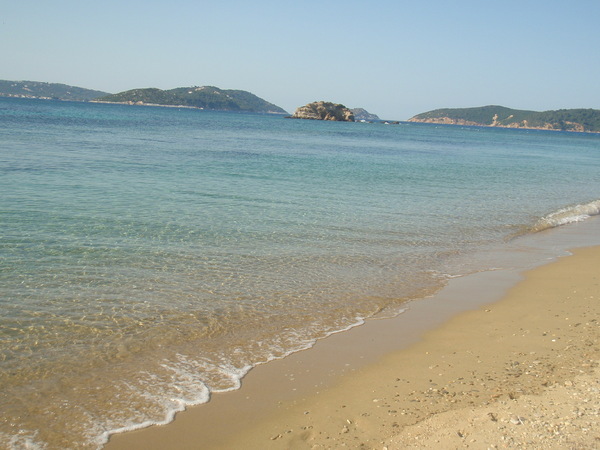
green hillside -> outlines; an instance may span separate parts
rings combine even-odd
[[[184,106],[215,110],[268,113],[279,114],[287,114],[283,109],[260,98],[248,92],[239,90],[224,90],[211,86],[204,86],[200,87],[182,87],[169,90],[164,90],[153,88],[134,89],[116,94],[105,96],[97,99],[98,101],[141,104],[150,104],[170,106]]]
[[[56,83],[51,83],[31,81],[16,81],[0,80],[0,96],[34,98],[42,98],[77,101],[87,101],[107,94],[106,92],[88,89]]]
[[[482,107],[453,109],[449,108],[434,110],[414,116],[408,121],[417,122],[444,123],[449,124],[472,125],[520,128],[529,128],[568,131],[593,132],[600,132],[600,110],[590,109],[565,109],[541,112],[525,110],[510,109],[502,106],[491,105]]]

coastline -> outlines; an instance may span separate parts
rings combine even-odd
[[[521,269],[486,272],[454,280],[434,297],[409,304],[410,312],[392,319],[370,320],[364,325],[320,341],[314,348],[253,369],[245,379],[240,390],[216,396],[208,403],[179,414],[172,424],[112,436],[106,448],[197,448],[200,441],[203,448],[332,448],[340,446],[375,448],[418,447],[418,441],[404,441],[408,432],[411,438],[420,436],[414,427],[429,427],[425,437],[436,436],[426,420],[441,420],[447,415],[464,417],[490,405],[512,407],[519,399],[553,390],[567,382],[566,389],[581,384],[574,377],[583,374],[589,377],[600,357],[598,348],[581,343],[598,341],[599,330],[592,317],[598,316],[599,306],[591,297],[599,290],[594,265],[588,262],[600,260],[600,246],[575,250],[575,254],[527,272],[525,281],[521,282]],[[462,439],[470,433],[466,424],[478,422],[471,417],[461,422],[461,430],[450,432],[441,442],[453,447],[468,443]],[[486,410],[479,415],[491,412],[498,421],[490,421],[495,428],[514,425],[500,413]],[[574,282],[580,295],[570,294],[568,301],[560,290],[572,290]],[[495,429],[495,445],[503,445],[499,431]]]
[[[559,132],[594,134],[599,134],[600,131],[588,130],[580,130],[576,129],[568,130],[562,130],[545,126],[528,126],[516,124],[507,125],[493,124],[486,124],[463,120],[461,119],[451,119],[446,117],[434,119],[416,119],[412,117],[405,122],[438,125],[445,125],[469,127],[498,128],[528,130],[548,131]]]
[[[106,104],[118,105],[139,106],[165,107],[168,108],[181,108],[192,109],[205,110],[201,107],[190,106],[186,105],[171,105],[150,103],[140,102],[142,101],[136,102],[131,101],[121,102],[115,102],[96,100],[90,100],[89,103]]]
[[[405,350],[395,352],[342,381],[332,389],[305,399],[280,411],[280,416],[264,423],[251,432],[231,440],[224,448],[278,448],[444,448],[595,448],[600,441],[598,407],[600,403],[599,338],[600,275],[597,263],[600,258],[600,246],[575,250],[573,255],[527,272],[524,280],[511,289],[501,301],[458,315],[424,336],[423,340]]]

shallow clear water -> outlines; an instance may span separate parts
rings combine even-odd
[[[238,388],[240,378],[252,366],[314,344],[315,339],[356,324],[379,311],[397,311],[405,300],[437,290],[447,277],[484,269],[479,261],[470,265],[468,256],[527,233],[599,213],[600,207],[600,135],[414,124],[389,125],[286,120],[281,117],[181,109],[0,98],[0,405],[0,445],[16,447],[27,444],[60,448],[98,447],[110,431],[170,420],[172,413],[188,404],[206,402],[211,392]]]

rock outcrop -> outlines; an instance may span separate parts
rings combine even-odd
[[[339,121],[343,121],[354,122],[354,115],[351,110],[347,108],[343,105],[329,102],[319,101],[317,102],[313,102],[301,107],[297,108],[291,118],[300,119]]]

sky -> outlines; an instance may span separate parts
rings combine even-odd
[[[321,1],[151,0],[52,0],[0,0],[0,79],[56,82],[114,93],[136,88],[154,87],[163,89],[207,85],[248,91],[289,111],[313,101],[326,100],[354,108],[362,107],[384,119],[403,120],[432,109],[500,105],[518,109],[543,110],[570,108],[600,108],[600,0],[502,0],[433,0]]]

